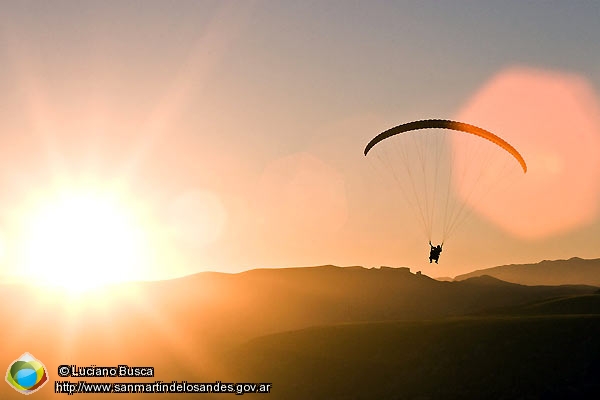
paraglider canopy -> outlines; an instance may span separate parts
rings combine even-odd
[[[374,162],[377,169],[390,173],[396,184],[418,217],[427,239],[431,240],[434,235],[443,243],[472,213],[466,202],[481,201],[503,182],[508,175],[506,170],[520,170],[527,173],[527,164],[519,152],[505,140],[490,131],[467,123],[442,119],[428,119],[415,121],[399,125],[380,133],[368,142],[364,150],[364,155]]]
[[[481,137],[488,140],[502,148],[511,154],[519,163],[526,174],[527,166],[523,158],[514,147],[501,138],[486,130],[470,124],[450,120],[436,119],[415,121],[411,122],[394,127],[379,134],[368,143],[364,151],[365,156],[375,145],[384,140],[395,135],[415,130],[430,129],[436,128],[441,129],[447,129],[465,132]]]

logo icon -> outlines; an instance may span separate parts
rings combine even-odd
[[[29,353],[25,353],[10,365],[7,371],[6,378],[7,383],[17,391],[26,395],[33,393],[43,387],[48,380],[48,377],[45,366],[38,360]]]

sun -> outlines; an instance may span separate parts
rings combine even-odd
[[[114,197],[92,192],[62,193],[51,201],[46,201],[30,213],[26,226],[22,250],[23,262],[22,270],[31,282],[63,287],[70,291],[85,291],[105,284],[138,279],[143,268],[145,247],[143,230],[136,222],[133,211],[128,209]]]

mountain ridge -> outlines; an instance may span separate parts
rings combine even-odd
[[[568,259],[550,260],[544,260],[537,263],[521,264],[511,264],[476,270],[466,274],[462,274],[455,277],[453,281],[459,281],[477,276],[486,275],[492,276],[504,281],[526,285],[558,285],[581,284],[593,286],[600,286],[600,258],[596,259],[585,259],[578,257],[572,257]]]

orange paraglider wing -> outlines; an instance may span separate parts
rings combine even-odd
[[[486,130],[470,124],[455,121],[438,119],[430,119],[411,122],[394,127],[381,133],[372,139],[367,145],[364,151],[365,156],[375,145],[384,140],[395,135],[416,130],[429,129],[448,129],[472,134],[488,140],[502,148],[513,156],[519,162],[525,174],[527,171],[527,166],[523,158],[516,149],[503,139],[492,133]]]

